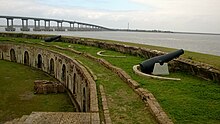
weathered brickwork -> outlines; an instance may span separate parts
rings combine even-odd
[[[50,81],[46,80],[35,80],[34,83],[34,93],[37,94],[42,94],[57,93],[63,93],[65,92],[65,88],[64,87],[61,83],[57,82]]]
[[[60,53],[55,52],[50,50],[43,49],[35,46],[26,45],[24,44],[18,45],[6,43],[0,43],[0,59],[2,59],[19,63],[36,68],[45,72],[53,76],[61,82],[66,88],[68,90],[75,101],[76,106],[79,107],[77,111],[88,112],[98,112],[98,102],[97,97],[96,86],[95,82],[92,78],[87,70],[80,64],[77,61],[70,58]]]
[[[108,106],[107,100],[103,85],[100,85],[99,87],[101,95],[102,103],[103,108],[102,106],[103,109],[104,117],[105,124],[110,124],[113,122],[111,120],[109,111]]]

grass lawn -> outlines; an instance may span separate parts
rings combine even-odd
[[[57,45],[64,47],[68,47],[70,44],[72,48],[82,52],[86,52],[98,57],[105,59],[114,65],[121,68],[127,72],[132,78],[140,83],[142,87],[147,89],[151,91],[155,96],[159,102],[162,107],[175,123],[181,124],[190,123],[209,123],[211,124],[216,123],[220,123],[220,85],[215,83],[211,81],[207,81],[182,72],[171,73],[170,77],[176,77],[181,78],[181,81],[166,81],[158,80],[147,78],[143,78],[139,76],[134,74],[132,70],[133,65],[137,64],[146,59],[138,57],[113,51],[107,50],[104,54],[113,55],[117,55],[121,56],[126,55],[126,58],[119,58],[101,57],[96,55],[97,52],[104,49],[88,46],[85,46],[77,44],[71,44],[65,43],[54,42],[46,44]],[[117,76],[108,70],[102,67],[98,64],[93,62],[86,58],[72,54],[66,51],[57,50],[81,61],[93,71],[97,75],[98,79],[97,84],[102,84],[105,88],[109,105],[111,117],[114,123],[132,123],[136,122],[137,118],[143,118],[148,116],[142,114],[144,109],[142,103],[133,103],[139,99],[131,94],[133,94],[130,90],[129,92],[129,87],[124,84]],[[184,57],[193,55],[198,56],[198,60],[203,60],[199,58],[205,58],[203,62],[207,62],[210,59],[217,58],[217,60],[209,61],[209,64],[215,65],[216,67],[220,67],[220,62],[219,64],[220,57],[217,56],[207,55],[196,53],[186,52]],[[141,120],[142,123],[147,121]],[[138,115],[134,115],[135,112]],[[28,39],[30,41],[32,40]]]
[[[183,58],[187,58],[187,59],[189,58],[193,60],[205,63],[212,65],[218,69],[220,70],[220,56],[205,54],[195,52],[187,51],[183,51],[185,52],[184,55],[182,55]],[[125,44],[127,45],[140,47],[154,50],[159,50],[165,52],[170,52],[175,50],[177,49],[171,48],[156,46],[141,44],[134,43],[124,42],[109,40],[100,39],[100,41],[108,42],[113,43]],[[91,38],[81,38],[84,39],[89,39],[94,40]]]
[[[156,122],[148,109],[142,101],[137,94],[135,94],[131,88],[126,84],[114,73],[104,67],[98,63],[94,62],[89,59],[82,56],[71,53],[71,52],[54,49],[55,50],[63,53],[69,56],[78,60],[91,69],[94,74],[96,75],[98,80],[96,81],[97,87],[98,89],[99,84],[102,84],[104,87],[107,99],[109,111],[110,111],[110,115],[111,119],[114,124],[136,124],[134,123],[141,124],[155,124]]]
[[[19,64],[6,61],[0,60],[0,99],[1,97],[0,106],[0,123],[2,123],[6,121],[21,117],[23,115],[28,115],[33,111],[40,111],[61,112],[71,112],[75,111],[75,109],[72,104],[67,94],[66,93],[58,94],[39,95],[35,95],[33,90],[34,84],[34,80],[44,80],[42,79],[51,80],[55,80],[55,79],[46,74],[41,71]]]
[[[96,81],[97,85],[97,89],[100,83],[104,86],[104,87],[108,103],[108,105],[112,122],[116,124],[125,124],[123,123],[129,124],[133,124],[137,123],[142,124],[156,124],[154,117],[153,117],[148,109],[142,101],[137,94],[135,94],[131,88],[126,84],[114,73],[110,71],[101,65],[86,58],[72,53],[67,51],[60,50],[52,48],[48,48],[54,50],[61,52],[67,55],[80,61],[85,65],[90,68],[97,77],[99,79]],[[15,43],[22,42],[22,39],[17,40],[14,40]],[[30,39],[27,41],[31,41]],[[47,48],[49,47],[45,47],[43,48]],[[99,98],[100,100],[100,95]]]
[[[180,72],[171,73],[170,77],[176,77],[181,78],[181,81],[166,81],[158,80],[147,78],[143,78],[133,73],[132,66],[146,59],[142,58],[133,56],[127,54],[123,54],[118,52],[107,50],[104,54],[108,55],[127,56],[126,58],[121,58],[101,57],[95,54],[102,49],[94,47],[89,46],[85,46],[77,44],[72,44],[71,47],[79,51],[89,53],[97,57],[103,58],[105,59],[114,65],[121,68],[127,72],[130,76],[141,84],[143,88],[150,90],[155,96],[163,108],[165,110],[175,123],[185,124],[186,123],[209,123],[211,124],[216,123],[220,123],[220,85],[215,83],[211,81],[208,81],[198,78],[186,73]],[[65,43],[54,42],[49,44],[55,44],[64,47],[66,47],[71,44]]]

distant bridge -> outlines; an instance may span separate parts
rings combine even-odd
[[[1,16],[0,14],[0,18],[5,18],[7,21],[7,27],[4,29],[7,31],[15,31],[16,29],[14,28],[13,21],[15,19],[20,19],[22,24],[21,25],[21,31],[30,31],[30,26],[28,25],[29,20],[33,20],[34,22],[33,32],[34,31],[54,31],[55,28],[55,31],[66,31],[66,29],[69,31],[110,31],[114,29],[112,29],[97,25],[74,21],[62,20],[55,19],[39,18],[28,17],[10,16]],[[52,26],[51,28],[51,23],[52,21],[57,23],[57,26],[53,28]],[[70,26],[66,28],[66,27],[63,27],[63,23],[68,23]],[[44,21],[44,25],[42,27],[40,24],[41,21]]]

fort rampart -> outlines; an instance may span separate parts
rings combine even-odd
[[[75,60],[67,56],[57,52],[51,50],[40,48],[36,46],[29,45],[23,44],[18,45],[14,44],[6,43],[0,43],[0,59],[6,60],[23,64],[43,71],[54,77],[62,83],[66,88],[71,98],[74,102],[73,102],[79,112],[90,112],[97,113],[97,117],[99,112],[98,107],[98,102],[95,82],[92,78],[88,71],[79,63]]]
[[[150,58],[159,55],[167,54],[164,52],[139,47],[127,45],[116,43],[106,42],[103,40],[94,39],[86,38],[68,37],[64,37],[59,41],[64,42],[73,43],[77,44],[81,44],[85,45],[94,46],[106,49],[118,51],[123,53],[132,54],[130,55],[140,56],[146,58]],[[174,60],[169,63],[171,65],[170,68],[171,70],[175,71],[179,70],[184,71],[205,79],[220,82],[220,70],[210,65],[200,62],[195,61],[190,59],[180,58]],[[24,34],[22,33],[0,33],[0,36],[17,37],[28,38],[39,39],[43,39],[49,35]]]
[[[62,42],[66,42],[70,43],[87,45],[89,46],[93,46],[105,49],[118,51],[119,52],[129,54],[136,56],[140,56],[146,58],[151,58],[159,55],[163,55],[167,53],[163,52],[139,47],[126,45],[122,44],[116,43],[107,42],[100,40],[85,38],[69,38],[65,37],[61,39]],[[192,59],[178,58],[169,62],[169,67],[171,71],[183,71],[202,78],[208,80],[212,80],[218,82],[220,82],[220,70],[208,64],[191,60]]]

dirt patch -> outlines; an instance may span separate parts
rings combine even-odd
[[[24,92],[26,93],[20,95],[19,98],[20,96],[20,100],[29,100],[33,98],[34,97],[34,93],[29,91],[28,92]]]

